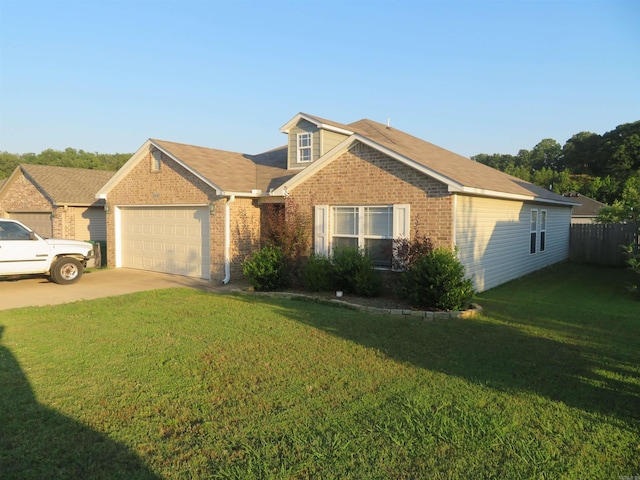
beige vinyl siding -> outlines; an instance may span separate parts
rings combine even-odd
[[[467,276],[473,278],[475,287],[480,292],[568,258],[570,220],[571,208],[565,207],[458,195],[456,199],[455,228],[455,242],[459,249],[459,257],[466,269]],[[532,209],[547,210],[546,247],[544,252],[530,253],[530,222]]]
[[[83,240],[106,241],[106,215],[103,207],[90,207],[88,208],[79,208],[75,209],[75,240]]]
[[[329,131],[323,129],[318,132],[321,137],[320,142],[320,156],[325,154],[347,138],[347,136],[343,134],[338,133]]]
[[[301,120],[295,127],[291,128],[289,135],[288,162],[288,168],[303,168],[311,164],[311,162],[303,162],[299,163],[297,160],[297,137],[299,133],[312,133],[312,162],[318,159],[320,156],[320,137],[318,129],[315,125],[305,120]]]

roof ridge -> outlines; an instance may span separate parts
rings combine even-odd
[[[156,142],[172,144],[180,146],[194,148],[214,151],[219,152],[231,153],[236,154],[249,156],[250,154],[243,152],[228,150],[213,148],[200,145],[196,145],[173,141],[150,138],[151,142]]]

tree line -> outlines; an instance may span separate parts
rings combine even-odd
[[[68,148],[63,151],[49,149],[45,150],[38,154],[32,153],[18,154],[14,154],[6,152],[0,152],[0,179],[9,177],[18,164],[24,163],[79,168],[116,171],[130,158],[132,154],[106,154],[87,152],[70,148]]]
[[[542,140],[530,150],[522,149],[516,155],[504,154],[480,154],[470,157],[474,160],[558,193],[577,192],[609,205],[621,200],[626,190],[640,187],[640,121],[620,125],[614,129],[601,135],[590,132],[581,132],[574,135],[562,145],[555,140],[548,138]]]

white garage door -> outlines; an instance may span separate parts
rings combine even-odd
[[[122,266],[124,267],[176,274],[208,279],[210,274],[209,259],[209,212],[207,207],[147,207],[143,208],[121,208],[121,238]]]

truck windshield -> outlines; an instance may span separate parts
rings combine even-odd
[[[12,222],[3,222],[0,226],[0,240],[30,240],[30,232],[26,229],[20,225]]]

